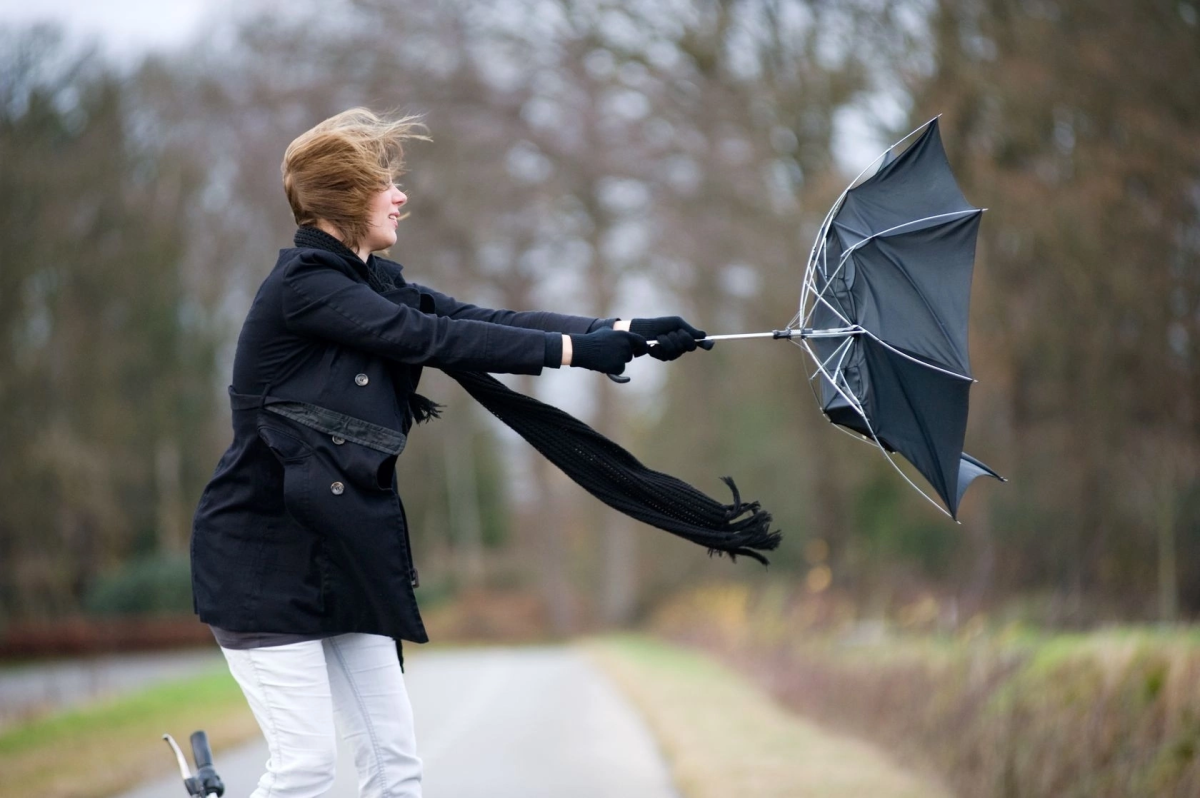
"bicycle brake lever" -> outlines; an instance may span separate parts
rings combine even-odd
[[[192,775],[182,751],[169,733],[164,733],[162,737],[168,744],[175,754],[184,784],[188,792],[189,796],[202,796],[200,779]]]

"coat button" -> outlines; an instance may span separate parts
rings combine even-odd
[[[368,375],[364,373],[359,373],[354,378],[356,385],[361,387],[367,385],[369,381]]]
[[[343,483],[339,481],[336,481],[331,484],[331,492],[335,495],[342,495],[344,491],[344,487]]]
[[[331,436],[332,442],[336,445],[340,445],[344,444],[346,439],[336,435]]]

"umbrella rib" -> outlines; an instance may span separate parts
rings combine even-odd
[[[842,390],[823,367],[806,341],[802,341],[804,347],[813,359],[821,373],[826,376],[834,390],[845,399],[860,416],[870,433],[871,438],[890,464],[904,480],[934,506],[953,520],[959,523],[948,510],[932,498],[923,490],[902,470],[883,446],[878,437],[870,420],[862,408],[861,403],[856,397]]]
[[[803,320],[802,326],[808,326],[818,303],[825,306],[840,320],[847,326],[855,326],[845,314],[839,309],[834,307],[824,296],[825,290],[829,287],[827,282],[826,288],[818,292],[814,286],[811,273],[806,279],[802,287],[801,309],[797,316],[803,313],[805,300],[811,293],[813,297],[813,305],[808,311]]]
[[[857,326],[848,318],[836,308],[822,295],[818,295],[816,299],[820,304],[824,305],[846,325],[849,326]]]
[[[880,338],[870,331],[864,329],[863,332],[875,341],[892,352],[914,363],[942,373],[952,377],[972,383],[976,382],[973,377],[966,376],[932,364],[914,357],[893,346]]]
[[[873,233],[860,241],[855,243],[850,249],[850,251],[859,248],[873,239],[902,228],[923,222],[953,216],[963,216],[982,213],[982,209],[975,208],[971,208],[966,210],[943,213],[905,222],[887,229]]]
[[[803,313],[804,303],[807,296],[812,294],[813,304],[803,319],[802,326],[808,326],[811,322],[812,316],[818,304],[824,305],[845,324],[853,326],[848,316],[832,305],[824,296],[829,286],[828,280],[824,289],[818,291],[815,287],[813,277],[812,273],[806,278],[802,288],[801,313]],[[825,249],[822,245],[822,257],[825,253]]]
[[[911,275],[896,259],[886,252],[881,251],[880,255],[894,266],[896,271],[900,273],[924,305],[928,314],[936,323],[937,327],[944,339],[953,349],[957,349],[953,339],[941,317],[935,310],[924,292]]]
[[[816,295],[816,300],[823,300],[824,294],[829,289],[833,277],[836,277],[852,254],[876,238],[899,229],[926,221],[953,216],[962,216],[983,212],[974,208],[969,210],[952,212],[925,217],[907,222],[870,235],[850,246],[842,255],[832,275],[826,276],[825,286]],[[843,319],[847,324],[852,323],[847,319]]]
[[[816,385],[813,381],[817,373],[815,373],[808,381],[809,387],[813,394],[814,400],[819,409],[822,405],[821,398]],[[802,339],[789,339],[791,343],[808,352],[807,340]]]
[[[818,245],[814,245],[813,251],[806,267],[803,279],[799,310],[797,314],[798,318],[803,317],[802,326],[806,326],[811,318],[812,310],[805,314],[806,301],[809,293],[815,293],[813,287],[815,280],[815,269],[817,261],[824,258],[826,246],[824,234],[826,229],[824,221],[818,233]]]
[[[809,258],[804,277],[804,286],[809,283],[811,270],[818,256],[818,250],[824,251],[826,233],[833,217],[840,208],[849,192],[870,168],[894,149],[940,118],[940,113],[917,127],[888,147],[869,163],[845,188],[831,207],[819,228]],[[802,293],[799,315],[803,315],[804,297]]]
[[[870,420],[862,407],[861,402],[852,394],[842,389],[820,363],[811,348],[804,341],[804,346],[816,364],[818,369],[826,378],[837,393],[842,396],[860,416],[870,433],[872,440],[895,470],[916,490],[932,504],[949,517],[954,518],[951,514],[916,484],[896,463],[890,454],[883,446],[878,437]]]
[[[834,374],[840,373],[844,359],[844,354],[843,350],[848,351],[850,343],[853,339],[848,335],[842,343],[838,345],[822,363],[822,365],[828,366],[829,362],[843,353],[843,358],[839,360],[838,366],[834,370]],[[814,372],[809,379],[810,382],[817,377],[820,372]]]
[[[844,428],[837,424],[830,424],[835,430],[850,437],[857,442],[862,443],[873,448],[877,447],[875,441],[859,433]]]
[[[833,372],[836,379],[840,379],[847,392],[853,395],[853,392],[844,371],[845,360],[849,353],[851,344],[853,339],[847,336],[842,345],[837,348],[841,350],[841,355]],[[829,359],[832,359],[832,353]],[[838,350],[833,353],[836,354]],[[859,403],[861,406],[861,399]]]
[[[803,288],[812,282],[812,273],[815,267],[817,259],[823,257],[825,249],[827,232],[833,216],[840,207],[850,187],[849,185],[842,193],[830,209],[818,229],[815,241],[810,253],[803,280],[800,312],[803,313],[804,303],[804,295]]]
[[[924,217],[906,222],[872,234],[851,245],[843,254],[832,276],[836,276],[843,267],[850,255],[870,242],[879,237],[899,229],[932,220],[955,216],[964,216],[981,213],[980,209],[973,208],[968,210],[951,212]]]
[[[840,375],[845,383],[848,391],[850,387],[844,373],[844,367],[845,361],[849,354],[853,339],[848,336],[845,340],[845,348],[836,368],[836,372]]]
[[[838,386],[836,379],[823,367],[813,351],[806,341],[803,341],[803,346],[812,358],[819,371],[830,383],[834,390],[846,400],[865,421],[867,420],[865,412],[862,408],[861,401],[852,394],[848,393]]]
[[[867,425],[877,446],[891,465],[902,477],[911,486],[934,506],[957,523],[961,524],[948,510],[939,503],[933,499],[912,480],[896,463],[889,452],[883,447],[875,433],[868,419]]]

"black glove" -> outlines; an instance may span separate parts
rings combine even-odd
[[[571,366],[585,368],[610,374],[622,374],[626,364],[635,357],[646,354],[648,349],[647,343],[644,337],[630,332],[614,330],[610,328],[601,328],[591,333],[570,335],[572,349]]]
[[[650,356],[658,360],[667,361],[674,360],[686,352],[694,351],[698,346],[706,350],[711,350],[715,342],[702,340],[707,334],[703,331],[695,328],[679,316],[671,316],[645,319],[632,319],[630,326],[630,331],[656,341],[656,346],[648,348]]]

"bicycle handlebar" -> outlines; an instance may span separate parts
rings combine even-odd
[[[197,769],[196,775],[192,777],[183,753],[170,734],[164,734],[163,738],[172,749],[176,757],[184,783],[189,795],[195,798],[221,798],[226,788],[213,767],[212,756],[206,733],[200,729],[191,735],[191,745]]]

